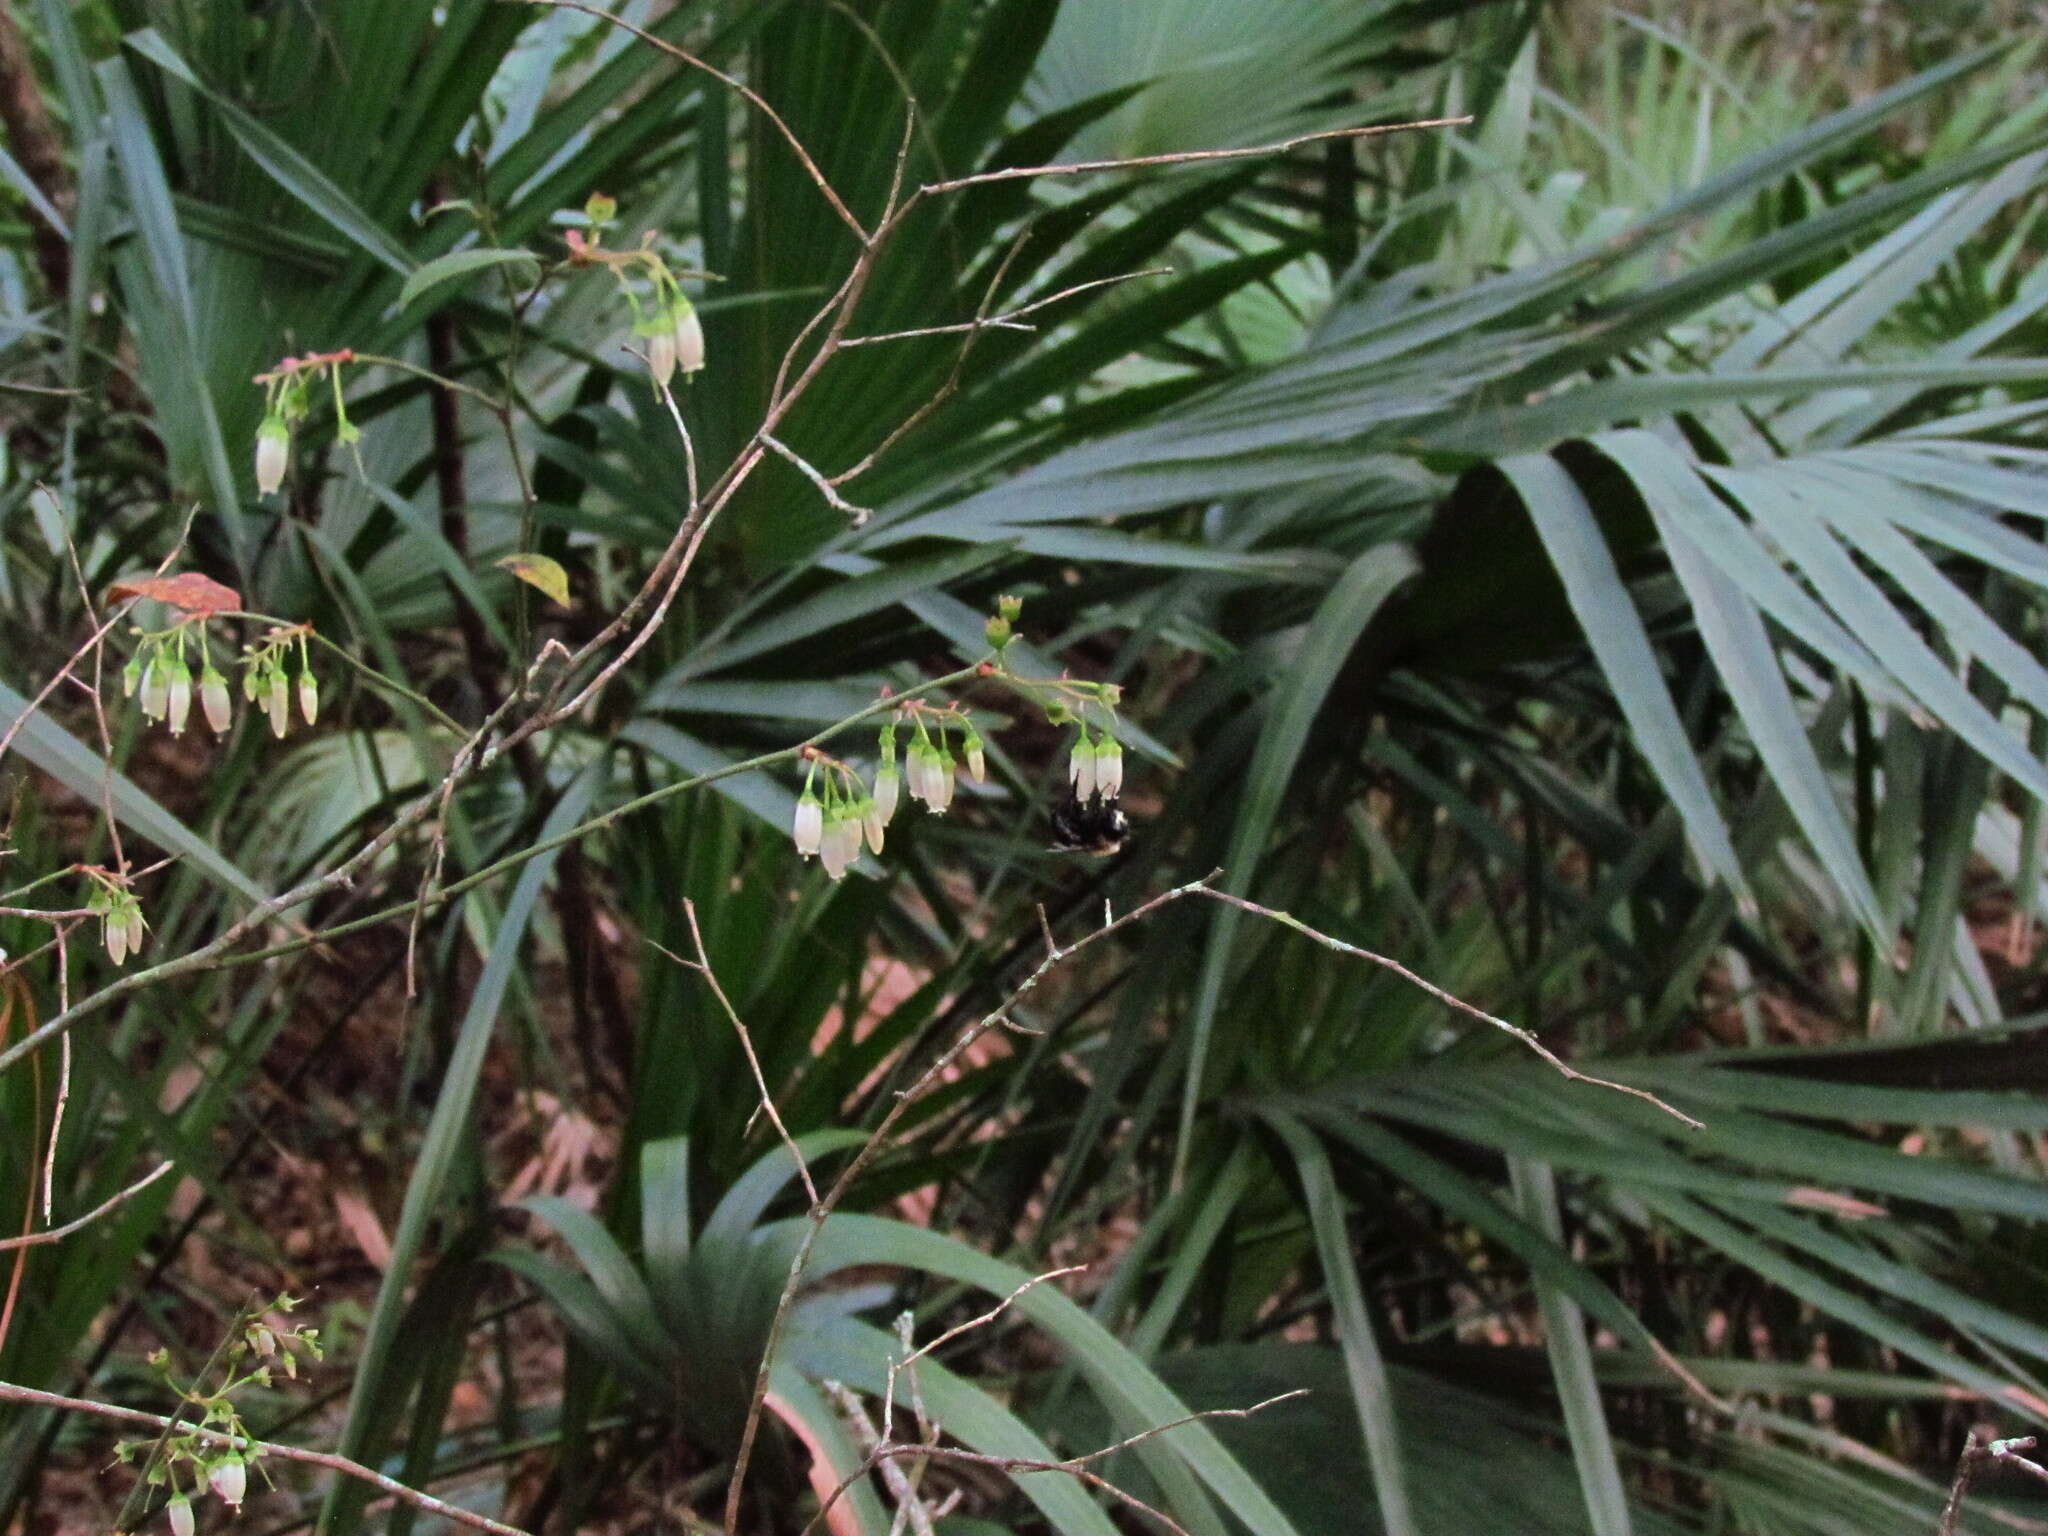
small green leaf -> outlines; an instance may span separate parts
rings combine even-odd
[[[561,606],[568,607],[570,603],[567,573],[558,562],[547,556],[529,553],[516,553],[499,558],[494,564],[540,591]]]
[[[426,263],[410,274],[401,288],[398,301],[399,308],[404,309],[424,294],[442,285],[490,267],[516,265],[527,269],[519,276],[522,283],[538,280],[540,264],[530,251],[517,248],[470,248],[449,253]]]

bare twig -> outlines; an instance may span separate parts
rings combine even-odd
[[[793,1159],[799,1177],[811,1202],[815,1203],[818,1196],[808,1165],[798,1145],[780,1116],[747,1028],[720,984],[711,965],[693,901],[685,897],[683,906],[697,958],[693,963],[657,944],[653,945],[671,959],[702,976],[731,1023],[740,1041],[754,1079],[762,1107]]]
[[[0,1252],[55,1242],[83,1229],[121,1206],[154,1183],[173,1168],[174,1164],[166,1160],[138,1181],[122,1190],[91,1211],[62,1226],[14,1238],[0,1238]]]
[[[1147,156],[1002,168],[920,186],[915,196],[943,194],[979,185],[1010,180],[1270,157],[1313,143],[1369,137],[1410,130],[1462,126],[1473,121],[1470,116],[1361,126],[1316,132],[1266,144],[1230,149],[1178,152]]]
[[[832,507],[848,517],[853,526],[863,526],[872,515],[870,509],[857,506],[845,500],[836,489],[837,477],[829,478],[777,438],[764,433],[761,440],[770,448],[805,475],[821,493]]]
[[[1223,1418],[1244,1419],[1285,1401],[1308,1395],[1307,1389],[1297,1388],[1242,1408],[1204,1410],[1146,1428],[1094,1451],[1059,1460],[1005,1456],[925,1443],[883,1442],[872,1447],[864,1464],[840,1484],[831,1498],[805,1528],[805,1536],[836,1500],[873,1466],[908,1457],[930,1457],[986,1467],[1013,1475],[1049,1472],[1067,1474],[1100,1489],[1134,1509],[1148,1515],[1179,1536],[1188,1536],[1183,1527],[1169,1516],[1090,1470],[1091,1464],[1114,1456],[1189,1423]]]
[[[950,324],[846,338],[840,345],[844,349],[925,336],[966,333],[997,328],[1029,332],[1036,328],[1023,322],[1023,317],[1071,297],[1097,288],[1119,284],[1140,277],[1171,275],[1173,268],[1152,267],[1113,275],[1073,285],[1001,314]]]
[[[1531,1031],[1490,1014],[1444,990],[1389,957],[1350,944],[1318,931],[1292,915],[1220,890],[1205,887],[1193,893],[1249,912],[1291,929],[1329,950],[1364,960],[1393,973],[1450,1008],[1514,1037],[1566,1078],[1613,1090],[1646,1102],[1692,1129],[1703,1129],[1703,1123],[1649,1091],[1579,1071],[1556,1055]]]
[[[326,1469],[371,1485],[393,1497],[439,1517],[499,1536],[530,1536],[525,1531],[446,1502],[345,1457],[276,1442],[253,1440],[151,1413],[45,1391],[0,1381],[0,1401],[12,1401],[161,1430],[177,1427],[178,1431],[226,1448],[253,1449],[262,1454]]]
[[[624,30],[669,56],[716,79],[741,96],[770,122],[797,158],[804,171],[840,219],[864,245],[872,237],[832,187],[802,142],[781,116],[760,94],[739,80],[684,49],[612,13],[581,0],[523,0],[528,4],[578,11]]]

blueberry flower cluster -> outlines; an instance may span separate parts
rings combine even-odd
[[[986,745],[971,715],[959,704],[910,697],[894,707],[891,718],[880,728],[872,783],[852,766],[805,747],[808,768],[794,816],[793,837],[800,856],[819,858],[829,878],[838,881],[857,858],[864,838],[872,853],[882,853],[885,831],[904,791],[931,812],[943,814],[953,802],[961,770],[979,784],[987,777]],[[984,628],[994,654],[976,670],[1042,709],[1053,725],[1077,724],[1079,733],[1069,756],[1069,793],[1053,818],[1053,843],[1059,850],[1107,852],[1120,845],[1128,826],[1116,804],[1123,785],[1123,751],[1115,733],[1119,692],[1115,684],[1019,677],[1010,667],[1008,655],[1021,614],[1021,600],[1005,596]],[[901,748],[899,770],[899,733],[910,735]]]
[[[195,697],[211,730],[221,735],[232,725],[231,688],[211,657],[207,624],[186,619],[167,631],[141,632],[136,652],[122,672],[126,696],[137,699],[145,719],[167,723],[173,737],[181,734],[187,725]],[[246,650],[241,662],[244,698],[265,712],[277,737],[286,735],[294,701],[308,726],[317,721],[320,691],[308,657],[307,630],[302,626],[279,626]],[[200,667],[196,679],[187,655],[188,647],[196,648]],[[296,651],[296,675],[291,663]]]
[[[147,928],[139,901],[129,890],[125,879],[99,867],[89,866],[81,869],[89,882],[84,908],[101,921],[103,942],[108,956],[115,966],[120,966],[130,954],[139,954],[146,940]]]
[[[210,1391],[175,1379],[168,1351],[158,1350],[148,1359],[184,1406],[183,1422],[157,1441],[123,1441],[116,1447],[117,1460],[126,1463],[143,1454],[145,1484],[169,1492],[164,1509],[173,1536],[193,1536],[197,1523],[193,1501],[211,1494],[237,1513],[248,1494],[248,1470],[261,1454],[263,1446],[249,1434],[234,1403],[233,1394],[249,1386],[270,1387],[274,1367],[295,1378],[302,1362],[321,1359],[318,1329],[271,1325],[263,1316],[290,1312],[297,1302],[290,1296],[278,1295],[263,1315],[244,1314],[223,1354],[225,1377]]]
[[[687,378],[705,366],[705,339],[699,315],[665,260],[648,243],[621,251],[603,247],[603,231],[618,216],[615,200],[596,193],[587,202],[582,214],[590,236],[571,228],[566,237],[572,266],[602,266],[614,275],[633,315],[633,334],[643,342],[649,377],[658,389],[666,389],[678,370]],[[636,278],[647,285],[644,293],[635,285]]]

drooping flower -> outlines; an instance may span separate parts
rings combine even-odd
[[[171,660],[166,700],[166,716],[171,734],[175,736],[182,734],[188,720],[193,697],[192,679],[189,667],[180,656]]]
[[[879,855],[883,852],[885,820],[882,816],[877,801],[871,797],[864,797],[859,806],[860,821],[865,833],[867,843],[872,853]]]
[[[664,312],[635,326],[635,334],[646,342],[646,357],[650,378],[658,388],[666,388],[674,374],[677,362],[675,330]]]
[[[127,949],[129,953],[139,955],[145,943],[147,928],[139,904],[131,900],[127,908],[125,923]]]
[[[986,768],[984,744],[978,734],[970,730],[963,744],[963,751],[969,773],[978,784],[986,781]]]
[[[289,688],[284,670],[280,667],[271,672],[268,683],[267,710],[275,737],[281,738],[285,735],[289,724],[290,706]]]
[[[905,754],[905,781],[911,800],[930,805],[931,800],[928,757],[931,751],[929,742],[921,736],[909,746]]]
[[[290,432],[282,415],[273,413],[266,416],[258,429],[255,456],[255,475],[259,493],[266,496],[275,493],[282,485],[288,464]]]
[[[106,911],[103,917],[103,941],[110,960],[117,967],[123,964],[128,954],[128,927],[125,914],[118,906]]]
[[[246,1464],[241,1456],[231,1453],[209,1468],[209,1483],[214,1493],[231,1508],[239,1509],[245,1496],[247,1481]]]
[[[832,807],[823,831],[820,847],[820,857],[826,874],[834,881],[840,880],[858,854],[862,832],[862,821],[850,806],[838,801]]]
[[[1086,804],[1097,792],[1097,748],[1084,727],[1071,753],[1069,763],[1070,784],[1076,798]]]
[[[166,1507],[169,1523],[175,1536],[194,1536],[196,1522],[188,1499],[183,1493],[172,1496]]]
[[[1120,745],[1114,737],[1105,735],[1098,739],[1095,756],[1095,791],[1106,800],[1113,800],[1120,794],[1123,780],[1123,755]]]
[[[820,802],[807,784],[797,803],[793,831],[795,845],[800,856],[808,859],[821,851],[823,828],[823,814]]]
[[[153,654],[145,664],[140,685],[140,705],[145,718],[153,721],[163,719],[168,707],[169,675],[162,655]]]
[[[686,377],[703,368],[705,359],[705,342],[701,323],[695,308],[687,298],[678,297],[670,309],[673,344],[676,364]]]
[[[893,759],[885,762],[876,775],[873,790],[874,813],[879,825],[886,826],[893,818],[898,806],[901,787],[901,779]]]
[[[217,734],[223,734],[230,728],[232,721],[232,708],[229,687],[225,677],[208,661],[202,672],[199,691],[202,710],[210,728]]]
[[[303,717],[309,726],[317,722],[319,704],[318,686],[314,675],[307,669],[302,669],[298,675],[297,695]]]

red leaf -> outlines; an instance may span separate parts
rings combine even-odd
[[[137,577],[116,582],[108,590],[108,601],[118,602],[133,598],[153,599],[191,614],[206,615],[241,610],[241,598],[238,592],[197,572],[188,572],[166,577]]]

